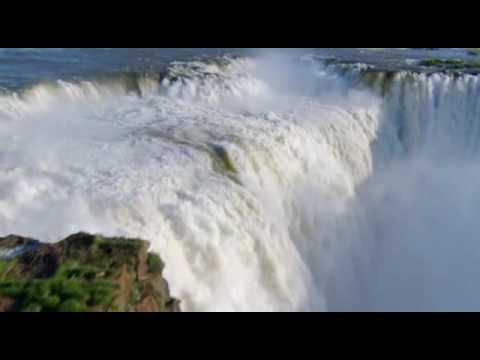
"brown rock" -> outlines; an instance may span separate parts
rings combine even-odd
[[[160,310],[158,304],[153,296],[148,296],[142,300],[136,307],[136,312],[159,312]]]
[[[137,273],[137,277],[139,281],[144,281],[148,279],[149,275],[148,276],[149,268],[147,263],[148,253],[148,245],[144,244],[140,250],[139,252],[138,259]]]
[[[133,286],[133,280],[130,275],[127,266],[123,264],[120,276],[119,275],[118,282],[119,288],[117,292],[116,299],[115,303],[118,309],[126,309],[128,306]]]
[[[0,312],[7,312],[11,311],[12,308],[15,303],[16,302],[12,299],[4,297],[0,297]]]

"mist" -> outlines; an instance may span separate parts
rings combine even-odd
[[[480,226],[478,220],[480,193],[477,185],[480,178],[480,166],[466,162],[444,163],[440,166],[438,162],[423,158],[396,163],[381,173],[374,175],[360,192],[353,208],[364,215],[368,226],[374,236],[373,243],[374,253],[366,270],[359,279],[365,289],[358,296],[360,300],[352,309],[375,311],[464,311],[477,309],[480,298],[477,281],[479,275],[480,245],[478,237]],[[365,244],[370,239],[361,239],[358,243]]]
[[[334,299],[333,308],[374,311],[479,311],[480,289],[477,284],[480,273],[480,190],[478,186],[480,179],[479,152],[476,128],[480,119],[478,80],[471,78],[452,80],[447,77],[421,78],[419,84],[404,89],[403,101],[398,101],[399,93],[385,100],[382,123],[383,129],[378,129],[379,139],[373,147],[374,157],[374,172],[358,189],[350,208],[350,217],[361,219],[369,230],[354,241],[362,252],[362,245],[370,244],[368,258],[358,278],[361,289],[356,293],[347,293],[360,301],[351,302],[347,299]],[[348,219],[342,226],[350,227]]]

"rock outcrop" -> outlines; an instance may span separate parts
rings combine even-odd
[[[4,238],[0,238],[0,312],[16,312],[20,311],[35,312],[176,312],[180,311],[179,301],[170,297],[168,284],[162,276],[164,265],[158,254],[148,253],[149,243],[140,239],[110,238],[82,233],[71,236],[55,244],[44,244],[36,240],[12,235]]]

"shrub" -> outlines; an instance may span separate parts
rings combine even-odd
[[[164,265],[162,261],[158,255],[157,254],[149,253],[147,258],[147,262],[149,269],[150,273],[158,273],[162,272]]]
[[[69,299],[61,304],[59,308],[59,312],[85,312],[88,310],[87,309],[86,305],[74,299]]]

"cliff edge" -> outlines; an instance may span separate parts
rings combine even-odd
[[[139,239],[111,238],[83,233],[78,233],[54,244],[45,244],[33,239],[12,235],[0,239],[0,312],[163,312],[180,312],[180,302],[171,297],[167,281],[162,276],[164,265],[159,256],[148,251],[149,243]]]

